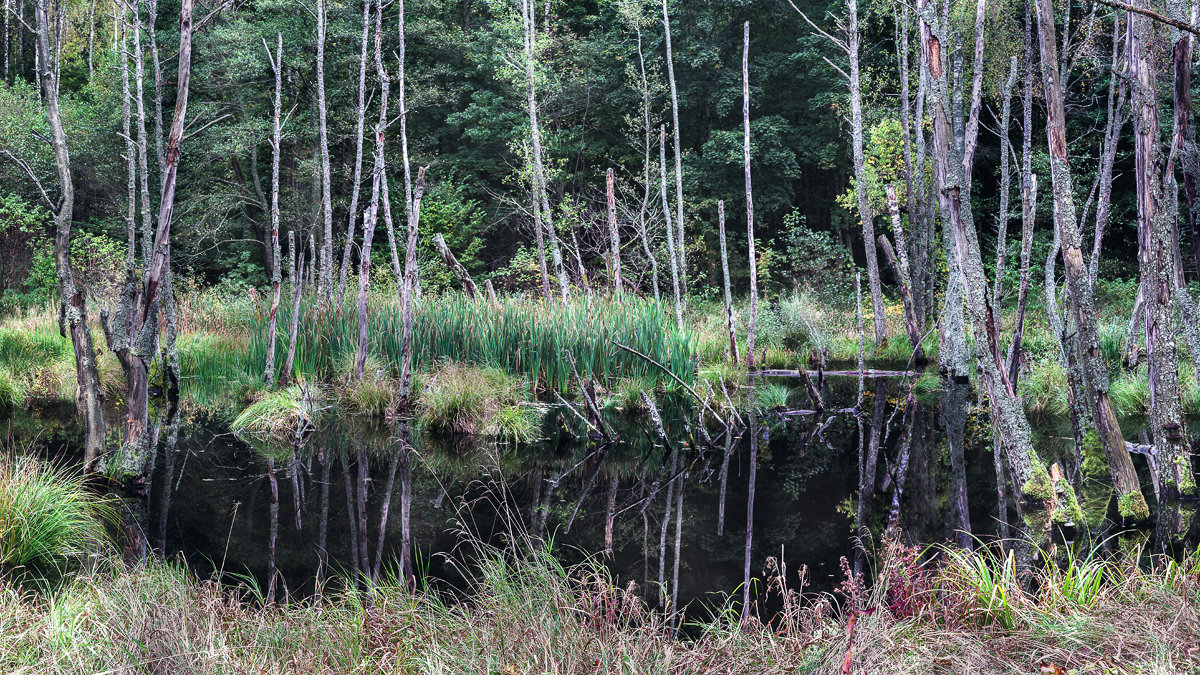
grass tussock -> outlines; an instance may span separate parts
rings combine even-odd
[[[457,435],[484,435],[495,436],[519,442],[527,442],[535,437],[540,416],[535,407],[524,402],[527,383],[497,368],[447,363],[426,378],[428,382],[420,393],[418,400],[419,410],[418,421],[427,429],[435,433]]]
[[[104,501],[88,488],[81,477],[41,460],[25,455],[2,455],[0,459],[0,571],[29,566],[38,571],[63,568],[77,562],[85,555],[99,550],[106,539],[105,522],[112,520],[112,512]]]
[[[302,385],[294,385],[278,390],[265,392],[240,412],[231,423],[231,430],[236,433],[253,434],[260,434],[282,440],[289,440],[294,438],[312,425],[315,412],[314,393],[309,387]]]

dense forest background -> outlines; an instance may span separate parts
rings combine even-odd
[[[852,296],[846,256],[863,265],[862,229],[854,196],[847,85],[835,67],[845,56],[802,20],[786,0],[669,3],[680,118],[688,287],[693,296],[718,293],[717,200],[743,205],[741,93],[742,23],[751,22],[750,84],[758,272],[768,298],[801,283],[835,299]],[[313,3],[258,0],[218,17],[195,38],[189,120],[180,171],[172,263],[183,284],[266,285],[270,277],[270,146],[274,75],[264,46],[283,34],[283,125],[280,204],[282,229],[322,245],[315,72],[316,21]],[[410,0],[407,5],[408,136],[413,167],[428,165],[428,189],[422,210],[420,255],[425,289],[451,286],[452,278],[433,252],[432,233],[441,232],[468,270],[510,291],[536,288],[528,161],[529,128],[514,7],[502,0]],[[615,169],[620,220],[631,224],[645,198],[651,239],[665,248],[658,190],[658,126],[665,124],[672,142],[662,7],[635,0],[571,0],[539,4],[539,84],[543,140],[556,227],[569,248],[574,235],[587,270],[604,275],[606,169]],[[123,274],[125,178],[121,75],[113,2],[81,0],[57,5],[62,103],[76,186],[72,256],[93,293]],[[0,244],[4,250],[0,288],[5,309],[54,297],[54,270],[48,243],[53,224],[28,176],[9,155],[27,163],[52,187],[54,163],[36,83],[31,1],[7,0],[5,86],[0,92]],[[1068,134],[1079,204],[1094,190],[1104,132],[1112,40],[1105,6],[1076,1],[1055,3],[1066,26]],[[878,1],[861,7],[864,137],[874,212],[885,221],[884,184],[905,182],[900,132],[899,3]],[[362,5],[333,1],[327,5],[326,83],[336,258],[344,243],[355,150],[355,116]],[[985,261],[994,261],[1000,176],[999,108],[1009,57],[1021,55],[1024,6],[1014,2],[988,3],[983,123],[973,193]],[[1135,276],[1135,204],[1131,147],[1119,147],[1101,279]],[[165,116],[174,107],[178,3],[159,0],[154,18]],[[1041,267],[1051,240],[1051,194],[1042,190],[1032,264]],[[1040,84],[1035,84],[1034,169],[1049,186],[1042,127]],[[646,259],[632,239],[623,258],[626,276],[648,293]],[[730,206],[727,214],[731,250],[745,251],[745,206]],[[394,74],[396,64],[394,8],[384,7],[383,55]],[[950,7],[958,36],[973,34],[974,2]],[[971,77],[971,44],[951,43],[956,78]],[[798,3],[818,24],[834,31],[828,2]],[[146,115],[154,118],[152,61],[144,31]],[[379,92],[373,66],[367,64],[368,136]],[[746,256],[731,255],[735,294],[746,289]],[[644,160],[643,92],[648,96],[652,131],[648,166]],[[920,48],[912,34],[908,45],[914,92]],[[1010,137],[1020,147],[1019,86]],[[667,180],[673,185],[672,147],[667,148]],[[646,70],[645,92],[639,72],[639,41]],[[1010,260],[1016,260],[1020,238],[1010,237]],[[403,195],[392,189],[395,211],[403,212]],[[398,151],[388,172],[399,176]]]

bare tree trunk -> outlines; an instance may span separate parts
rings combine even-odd
[[[541,133],[538,118],[538,104],[536,94],[536,37],[535,12],[531,0],[522,0],[523,14],[525,25],[525,61],[527,85],[528,112],[530,121],[533,168],[534,191],[536,195],[534,209],[540,209],[549,239],[551,256],[559,283],[562,301],[567,302],[570,297],[569,285],[556,232],[554,228],[552,211],[550,207],[546,175],[542,159]]]
[[[105,427],[101,405],[102,399],[96,367],[96,354],[89,329],[85,295],[75,284],[69,260],[69,252],[73,212],[74,190],[68,146],[58,105],[57,87],[50,61],[48,0],[35,0],[36,49],[40,55],[38,77],[51,134],[51,143],[54,152],[59,182],[59,203],[52,206],[55,224],[55,238],[53,248],[60,301],[60,314],[69,331],[75,356],[78,405],[84,416],[85,427],[84,448],[84,464],[89,471],[105,448]]]
[[[378,217],[382,186],[386,169],[385,148],[385,135],[388,124],[388,107],[389,77],[382,60],[382,0],[375,0],[375,29],[374,58],[377,76],[380,84],[380,113],[375,129],[375,142],[373,168],[372,191],[367,214],[364,219],[364,237],[360,259],[360,272],[358,302],[358,350],[355,373],[357,380],[363,380],[369,341],[367,313],[367,301],[370,273],[370,251]]]
[[[415,323],[413,312],[413,297],[417,281],[416,277],[417,267],[416,253],[420,210],[425,184],[425,175],[426,167],[421,167],[418,171],[416,184],[413,190],[408,215],[406,249],[404,275],[402,286],[402,332],[401,369],[399,399],[402,407],[407,407],[410,402],[413,361],[413,331]]]
[[[609,232],[611,252],[612,276],[614,295],[619,299],[622,292],[621,268],[620,257],[620,241],[617,223],[615,193],[613,169],[609,168],[606,175],[606,182]]]
[[[129,57],[127,46],[126,28],[127,24],[123,9],[118,17],[117,7],[114,3],[113,21],[120,26],[120,43],[119,47],[121,63],[122,97],[122,116],[127,168],[127,207],[126,222],[128,250],[126,264],[127,274],[133,274],[137,267],[136,254],[136,244],[137,240],[136,227],[137,194],[136,189],[136,146],[132,135],[131,92],[130,88]]]
[[[343,305],[347,273],[350,263],[355,231],[361,183],[364,129],[366,106],[365,98],[368,43],[370,31],[371,6],[372,0],[363,0],[363,15],[356,111],[355,158],[349,206],[347,234],[342,257],[336,303],[340,311]]]
[[[304,289],[303,278],[305,271],[305,262],[301,254],[298,270],[293,266],[290,278],[291,289],[293,294],[288,353],[279,380],[280,386],[288,386],[292,374],[297,346],[298,330],[301,302]],[[288,231],[289,250],[294,250],[294,231]]]
[[[724,292],[724,300],[725,304],[731,363],[736,365],[739,361],[734,322],[727,249],[725,231],[725,221],[724,200],[718,200],[718,209],[719,236]]]
[[[747,370],[751,373],[755,370],[754,353],[758,308],[757,273],[755,249],[751,170],[750,123],[749,113],[750,107],[748,62],[750,25],[748,20],[744,25],[744,38],[742,68],[743,100],[743,143],[744,177],[747,211],[748,250],[750,280],[750,314],[748,324],[747,346],[746,353]],[[749,534],[747,544],[747,555],[749,555]]]
[[[924,354],[920,346],[921,333],[912,291],[912,287],[903,229],[899,211],[899,205],[894,186],[887,185],[886,192],[893,230],[897,243],[895,252],[884,234],[879,234],[879,243],[884,253],[885,258],[893,268],[904,311],[906,328],[910,342],[914,349],[915,360],[924,361]]]
[[[1196,490],[1184,428],[1178,377],[1178,359],[1172,308],[1176,249],[1173,233],[1175,186],[1172,173],[1165,169],[1160,146],[1159,117],[1151,39],[1153,29],[1149,18],[1129,12],[1128,57],[1133,99],[1139,226],[1139,249],[1145,317],[1147,363],[1150,388],[1150,418],[1161,489],[1161,500],[1167,501],[1183,496],[1193,496]]]
[[[95,4],[96,0],[91,0],[88,11],[88,24],[89,30],[88,39],[87,58],[89,77],[90,82],[94,77],[94,61],[93,57],[95,40]],[[5,46],[7,49],[7,14],[8,6],[6,1],[5,7],[6,17],[6,25]]]
[[[271,263],[272,299],[269,311],[266,355],[263,378],[267,387],[273,387],[275,379],[276,322],[281,290],[281,258],[279,238],[279,177],[281,146],[282,47],[282,34],[277,32],[277,45],[276,54],[273,60],[264,39],[264,47],[275,74],[274,106],[273,111],[271,211]]]
[[[137,127],[138,164],[140,176],[141,205],[142,213],[142,265],[148,267],[154,242],[152,230],[152,211],[148,183],[148,148],[146,118],[144,102],[144,58],[141,43],[141,22],[136,1],[130,4],[132,13],[133,45],[135,72],[135,95]]]
[[[317,0],[317,43],[316,80],[322,204],[324,231],[320,260],[321,268],[320,278],[321,296],[327,300],[332,299],[333,287],[333,219],[331,193],[331,174],[327,127],[327,112],[324,68],[326,33],[326,7],[325,0]]]
[[[1030,174],[1026,190],[1022,195],[1023,213],[1020,281],[1012,341],[1006,361],[1009,377],[1015,387],[1019,378],[1023,336],[1030,278],[1030,266],[1035,216],[1037,185],[1036,175]]]
[[[643,149],[644,153],[643,170],[643,194],[639,210],[639,229],[644,251],[651,268],[654,297],[656,301],[661,301],[657,261],[650,247],[646,219],[651,196],[651,135],[652,131],[650,115],[649,88],[642,48],[642,36],[639,23],[634,24],[637,37],[637,50],[639,62],[640,81],[642,98],[643,128]]]
[[[463,287],[464,294],[470,299],[477,302],[479,298],[479,292],[477,286],[466,269],[457,260],[446,244],[442,235],[438,233],[434,238],[435,245],[444,262],[450,269]]]
[[[551,301],[552,295],[547,264],[546,263],[545,231],[542,220],[542,213],[539,200],[539,194],[535,180],[531,179],[531,208],[533,219],[541,282],[543,299],[548,305]]]
[[[663,207],[663,213],[666,223],[667,243],[674,295],[674,306],[678,327],[683,328],[680,270],[678,266],[677,257],[678,252],[676,248],[669,204],[667,196],[665,144],[665,127],[660,127],[660,191]]]
[[[158,0],[149,0],[148,5],[149,16],[147,22],[148,36],[150,43],[150,54],[153,68],[155,91],[154,97],[155,113],[155,148],[160,180],[160,190],[165,173],[165,157],[163,123],[163,82],[158,44],[156,34],[157,8]]]
[[[897,21],[899,32],[897,43],[897,53],[900,77],[900,110],[905,172],[906,204],[911,234],[907,241],[912,244],[911,255],[917,259],[918,270],[914,270],[908,263],[905,264],[910,281],[910,289],[918,325],[923,324],[924,310],[924,297],[920,268],[923,264],[920,241],[922,226],[919,222],[919,212],[914,171],[923,170],[914,165],[910,108],[911,104],[910,95],[909,39],[908,32],[910,19],[908,6],[904,5],[900,16]],[[896,233],[896,242],[903,259],[911,257],[904,244],[905,238]],[[923,130],[918,129],[918,133],[923,135]]]
[[[663,20],[668,80],[671,97],[676,198],[676,236],[677,254],[681,291],[685,299],[687,291],[687,277],[682,175],[680,130],[678,98],[675,78],[670,24],[666,0],[662,0]]]
[[[1115,486],[1123,500],[1133,499],[1135,507],[1131,513],[1146,512],[1136,472],[1125,445],[1119,422],[1109,396],[1108,371],[1101,352],[1092,288],[1081,250],[1081,237],[1075,208],[1067,148],[1063,96],[1059,69],[1055,67],[1059,62],[1054,33],[1054,19],[1050,0],[1036,0],[1036,7],[1044,92],[1047,100],[1047,135],[1051,165],[1052,188],[1055,202],[1055,224],[1061,240],[1063,261],[1076,328],[1074,351],[1076,358],[1081,361],[1084,392],[1075,392],[1076,399],[1082,399],[1090,407],[1099,442],[1107,459]]]
[[[992,413],[1021,496],[1026,499],[1050,499],[1049,477],[1033,448],[1028,420],[1001,364],[997,327],[991,309],[969,202],[963,199],[967,161],[973,154],[973,147],[965,147],[961,162],[955,161],[949,117],[950,100],[946,74],[943,68],[940,31],[933,26],[927,0],[921,0],[920,6],[923,61],[929,71],[933,90],[930,101],[933,111],[933,137],[935,153],[935,175],[940,186],[939,195],[942,212],[949,222],[976,341],[977,360],[983,373]],[[978,87],[973,91],[973,99],[977,99],[981,93]],[[971,109],[977,113],[979,106],[974,100]],[[977,128],[977,120],[967,126]],[[973,136],[967,146],[975,145]]]
[[[1128,118],[1129,109],[1126,105],[1128,92],[1128,83],[1125,76],[1117,77],[1118,86],[1109,88],[1106,129],[1102,148],[1095,226],[1092,253],[1089,263],[1089,283],[1094,292],[1101,256],[1101,246],[1109,215],[1114,165],[1121,138],[1121,133]],[[1114,14],[1114,21],[1111,69],[1114,74],[1121,71],[1122,60],[1120,31],[1121,23],[1120,14]]]
[[[992,302],[998,313],[1002,314],[1001,303],[1005,262],[1007,250],[1007,226],[1009,218],[1009,199],[1011,174],[1009,168],[1010,147],[1009,132],[1011,121],[1011,98],[1017,75],[1017,57],[1013,56],[1010,61],[1009,74],[1002,91],[1002,106],[1000,138],[1001,169],[1000,205],[997,221],[996,269]]]

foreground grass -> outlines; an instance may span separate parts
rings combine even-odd
[[[915,550],[892,544],[877,562],[877,584],[870,589],[848,575],[837,596],[802,596],[786,588],[785,576],[772,561],[769,588],[781,610],[772,616],[741,619],[730,605],[705,624],[687,624],[687,638],[672,630],[669,618],[648,609],[634,587],[619,587],[596,562],[566,568],[538,548],[498,549],[476,546],[472,563],[461,565],[469,581],[463,604],[432,593],[414,593],[394,581],[380,583],[370,594],[328,593],[325,600],[263,606],[253,589],[233,590],[195,579],[182,568],[153,560],[128,571],[116,562],[103,563],[49,598],[27,593],[8,583],[0,587],[0,668],[19,672],[362,673],[719,673],[838,672],[869,673],[1054,673],[1053,666],[1080,673],[1186,673],[1200,667],[1200,575],[1195,554],[1180,563],[1155,560],[1149,567],[1087,560],[1020,574],[1004,554],[959,552],[943,554],[937,564],[919,564]],[[1029,574],[1036,592],[1021,590],[1021,574]]]

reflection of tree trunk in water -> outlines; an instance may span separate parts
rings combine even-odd
[[[278,533],[279,499],[278,484],[275,475],[275,469],[273,460],[267,459],[267,477],[270,490],[270,500],[269,504],[270,518],[267,548],[267,565],[268,587],[266,598],[266,604],[271,605],[275,603],[277,575],[276,562],[276,545]]]
[[[941,397],[941,411],[942,421],[945,428],[951,471],[950,509],[952,514],[951,523],[956,543],[963,548],[971,548],[970,523],[968,500],[966,488],[966,474],[964,452],[964,435],[970,395],[969,384],[950,384]],[[1000,494],[1000,511],[1004,512],[1004,487],[1001,481],[997,486]],[[1001,466],[997,458],[997,467]]]
[[[899,452],[892,483],[892,499],[887,524],[887,532],[893,532],[898,524],[900,513],[900,507],[906,483],[914,435],[914,419],[915,403],[911,398],[911,393],[903,423],[904,427],[904,435]],[[926,470],[932,470],[927,465]]]
[[[869,509],[874,497],[876,469],[885,424],[886,404],[886,384],[884,379],[878,377],[875,381],[873,410],[865,456],[863,452],[861,419],[858,420],[859,448],[859,496],[856,513],[855,532],[856,536],[863,537],[870,535],[866,525]],[[858,574],[862,573],[864,560],[862,547],[855,547],[854,572]]]
[[[613,552],[613,543],[614,523],[616,508],[616,500],[619,481],[618,477],[614,471],[610,479],[606,511],[605,526],[605,544],[604,553],[610,556]]]
[[[293,456],[289,463],[288,471],[292,490],[295,528],[298,532],[302,529],[301,496],[301,484],[299,478],[299,466],[300,464],[298,448],[293,451]]]
[[[401,574],[407,586],[413,578],[413,570],[411,550],[411,538],[410,519],[412,495],[412,450],[408,440],[409,430],[405,424],[402,433],[403,446],[401,452],[401,534],[400,565]]]
[[[725,438],[725,450],[720,471],[720,480],[718,511],[717,536],[723,536],[725,516],[725,509],[729,464],[733,450],[733,438],[732,433],[727,432]]]
[[[332,460],[329,452],[326,448],[317,454],[317,459],[322,466],[321,489],[321,512],[316,550],[318,558],[314,597],[317,602],[321,599],[328,557],[327,548],[327,543],[329,508],[329,498]]]
[[[677,470],[678,454],[672,450],[672,464],[664,508],[664,514],[660,529],[658,583],[658,603],[660,607],[664,606],[666,590],[665,574],[666,554],[666,539],[671,516],[676,474]]]
[[[678,605],[681,538],[683,498],[686,484],[686,471],[679,479],[680,483],[676,495],[675,536],[672,586],[669,603],[668,611],[673,612],[677,609]],[[677,621],[674,616],[672,622]]]
[[[357,537],[359,562],[362,575],[367,579],[371,569],[368,548],[367,495],[368,469],[368,458],[364,447],[360,445],[357,451],[356,463],[357,467],[356,495],[357,523]]]
[[[743,577],[743,595],[742,618],[744,619],[749,615],[750,603],[750,585],[751,553],[753,534],[754,500],[757,468],[758,434],[757,416],[752,406],[749,413],[750,459],[748,491],[746,513],[746,532],[744,552]],[[752,377],[749,381],[749,400],[754,400],[754,381]]]
[[[553,494],[559,483],[562,477],[556,474],[554,478],[546,480],[542,495],[542,500],[538,508],[538,514],[535,532],[536,536],[540,538],[544,537],[547,531],[547,525],[550,508],[550,504]]]
[[[564,535],[570,532],[583,502],[590,493],[594,486],[600,470],[599,465],[593,471],[589,479],[575,505],[564,529]],[[592,410],[589,406],[589,417],[592,416]],[[583,396],[587,396],[586,389]]]
[[[349,527],[351,574],[350,573],[351,586],[357,588],[360,578],[359,572],[360,570],[358,553],[359,545],[358,540],[357,511],[355,507],[354,489],[350,472],[350,464],[346,452],[340,452],[340,458],[343,468],[343,474],[346,502],[346,509]]]
[[[389,463],[389,471],[380,512],[375,561],[371,573],[372,584],[377,583],[381,569],[385,541],[386,529],[394,488],[395,478],[399,463],[399,458],[394,455]]]
[[[158,539],[160,543],[160,552],[165,556],[167,551],[166,540],[166,532],[170,507],[174,486],[174,468],[176,456],[178,452],[177,445],[180,420],[176,406],[171,406],[168,412],[166,446],[164,450],[164,457],[165,463],[162,488],[159,506]]]
[[[533,486],[533,495],[530,514],[530,527],[535,529],[535,535],[540,536],[540,533],[536,532],[536,527],[539,521],[538,517],[541,498],[545,477],[545,467],[538,467],[534,473]]]

